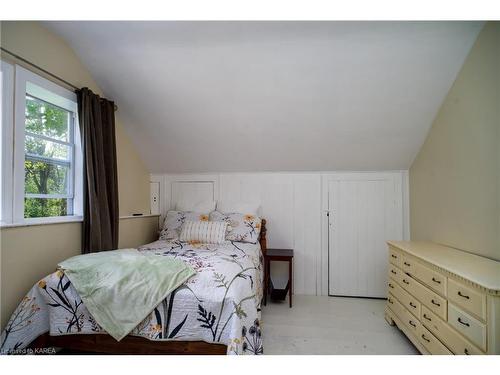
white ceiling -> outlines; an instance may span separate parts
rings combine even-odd
[[[190,172],[407,169],[418,151],[437,112],[483,25],[478,22],[45,22],[47,27],[61,36],[71,45],[108,97],[116,101],[119,107],[118,115],[150,171],[156,173]]]

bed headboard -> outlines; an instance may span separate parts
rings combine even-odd
[[[261,229],[260,233],[259,240],[261,247],[262,253],[265,255],[267,247],[267,240],[266,236],[267,234],[266,221],[267,220],[263,219],[261,221]]]

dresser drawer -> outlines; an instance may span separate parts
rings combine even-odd
[[[389,262],[394,265],[400,268],[401,268],[402,259],[402,255],[401,252],[390,246],[389,247]]]
[[[416,335],[418,335],[421,323],[418,319],[406,310],[405,309],[403,316],[400,318],[403,323]]]
[[[448,323],[458,331],[461,333],[475,344],[482,350],[486,351],[487,347],[486,343],[487,335],[486,326],[478,320],[450,303],[448,307]]]
[[[397,284],[394,279],[390,278],[389,279],[387,283],[388,291],[390,293],[394,293],[397,286]]]
[[[388,272],[389,278],[391,278],[399,283],[401,282],[401,280],[403,273],[400,269],[392,264],[389,264],[389,268]]]
[[[413,315],[407,311],[407,310],[393,295],[389,294],[387,302],[389,307],[393,312],[401,321],[406,326],[412,331],[415,336],[418,334],[418,330],[420,323],[418,319]]]
[[[425,266],[414,258],[403,254],[402,259],[402,268],[404,272],[421,281],[427,286],[442,295],[446,297],[446,282],[447,278],[441,274]]]
[[[387,300],[387,305],[392,312],[400,319],[402,320],[402,316],[403,318],[405,314],[405,309],[402,304],[398,301],[396,297],[390,293],[389,294]]]
[[[428,288],[416,280],[411,277],[407,275],[402,278],[402,282],[401,286],[412,295],[416,297],[420,302],[424,304],[436,314],[443,319],[446,319],[447,315],[447,301],[436,293],[432,291]]]
[[[421,314],[422,312],[421,320],[422,324],[427,328],[455,354],[459,355],[462,354],[484,354],[482,351],[472,344],[449,325],[437,316],[426,307],[422,305]]]
[[[414,259],[409,256],[405,254],[402,255],[401,264],[402,270],[406,273],[411,274],[409,275],[414,275],[415,271],[416,263],[417,263]]]
[[[452,354],[445,345],[444,345],[427,329],[421,324],[418,328],[417,338],[422,345],[428,350],[430,354],[437,355],[448,355]]]
[[[431,269],[418,262],[414,262],[413,273],[414,276],[436,292],[443,296],[447,296],[447,278],[443,275],[438,272]]]
[[[397,284],[395,284],[393,294],[404,307],[413,314],[416,318],[420,318],[421,309],[421,305],[419,301],[404,290]]]
[[[460,307],[482,319],[486,321],[486,295],[479,292],[471,288],[467,287],[460,283],[452,279],[448,279],[448,299],[453,302]]]

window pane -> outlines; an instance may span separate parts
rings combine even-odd
[[[30,194],[68,194],[68,185],[69,167],[52,163],[51,163],[27,159],[25,161],[25,193]]]
[[[64,141],[70,142],[69,138],[70,134],[69,129],[71,112],[48,103],[36,98],[26,95],[25,127],[28,132],[42,135]]]
[[[36,137],[32,136],[26,136],[25,141],[25,152],[29,154],[35,155],[61,160],[69,160],[71,147],[67,146],[59,143],[53,142]]]
[[[68,216],[68,199],[40,198],[25,198],[24,211],[24,217],[27,218],[45,217],[58,216]]]

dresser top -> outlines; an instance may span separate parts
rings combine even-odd
[[[500,291],[500,262],[452,248],[430,242],[410,241],[388,241],[389,245],[400,249],[414,256],[422,259],[452,273],[469,280],[489,290]]]

